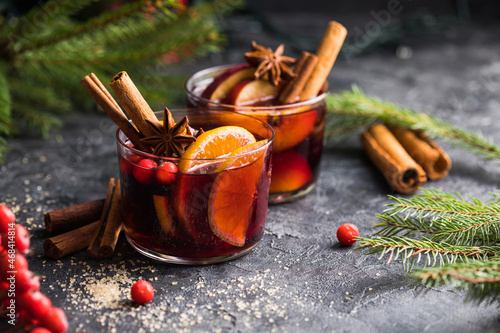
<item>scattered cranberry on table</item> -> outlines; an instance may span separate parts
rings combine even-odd
[[[24,254],[28,253],[30,245],[29,233],[25,227],[15,223],[15,216],[8,206],[0,204],[0,296],[0,312],[4,314],[7,319],[15,324],[26,325],[26,329],[33,325],[40,326],[31,330],[32,333],[63,333],[67,331],[69,326],[64,311],[58,307],[53,307],[50,299],[40,291],[40,284],[39,277],[28,269],[28,262]]]
[[[342,225],[337,229],[337,238],[340,243],[347,246],[354,244],[356,241],[356,237],[360,236],[359,235],[359,231],[357,227],[353,224],[349,223],[346,223]]]
[[[135,282],[131,289],[131,294],[132,300],[136,303],[140,304],[144,304],[149,302],[153,299],[154,295],[154,290],[151,284],[148,282],[144,280],[140,280],[136,282]]]

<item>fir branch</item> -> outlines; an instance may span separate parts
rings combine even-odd
[[[357,86],[353,86],[351,91],[345,91],[337,95],[328,95],[326,101],[328,113],[341,117],[348,118],[347,123],[352,128],[353,118],[358,118],[360,126],[377,121],[423,131],[432,138],[439,138],[449,142],[454,145],[461,147],[473,153],[488,159],[500,159],[500,147],[487,140],[480,134],[475,134],[468,132],[456,127],[445,121],[427,114],[416,112],[404,107],[385,101],[367,96]],[[337,128],[343,128],[344,121],[336,121],[335,127],[331,127],[326,130],[327,136],[337,132]]]
[[[409,198],[397,197],[389,195],[389,199],[395,201],[385,206],[390,207],[383,212],[389,215],[400,214],[405,212],[410,213],[414,216],[426,217],[440,215],[486,216],[487,217],[500,217],[499,204],[493,204],[488,206],[483,203],[477,198],[470,197],[471,202],[466,201],[457,193],[449,193],[435,189],[422,189],[422,193]]]
[[[40,36],[47,35],[47,31],[60,26],[60,19],[68,17],[76,13],[83,8],[99,0],[81,0],[77,1],[67,0],[50,0],[42,5],[35,5],[26,15],[21,18],[11,27],[3,29],[0,35],[0,49],[4,49],[6,52],[10,52],[12,57],[18,50],[19,46],[24,43],[28,43],[35,38]]]
[[[491,303],[499,300],[500,292],[500,262],[496,260],[472,260],[467,262],[458,262],[437,267],[430,267],[414,272],[411,276],[425,286],[429,288],[434,287],[453,284],[459,288],[467,290],[467,301],[476,301],[479,303],[486,301]]]
[[[134,37],[146,31],[154,29],[154,25],[150,18],[146,14],[159,18],[172,19],[175,15],[166,6],[176,6],[177,2],[173,0],[164,0],[156,2],[152,2],[148,0],[141,0],[121,6],[118,10],[106,12],[81,24],[76,24],[61,28],[47,36],[43,35],[38,38],[31,38],[28,43],[20,44],[15,47],[17,54],[44,48],[51,45],[57,45],[58,43],[82,36],[87,39],[91,36],[96,45],[103,45],[103,39],[113,42],[117,39],[121,41]],[[99,36],[92,36],[96,32]]]
[[[380,253],[380,258],[389,253],[388,263],[401,257],[404,269],[411,270],[415,264],[420,263],[424,255],[425,261],[424,266],[433,266],[437,264],[451,263],[459,261],[467,261],[469,258],[486,260],[489,257],[500,254],[500,247],[496,246],[467,246],[455,245],[442,242],[436,242],[424,237],[418,240],[406,237],[395,236],[391,237],[357,238],[361,249],[368,248],[366,254],[371,254]]]
[[[11,105],[11,100],[10,91],[9,87],[8,82],[3,72],[0,69],[0,137],[3,135],[8,135],[10,132],[10,126],[11,122],[10,118],[11,112],[10,113]],[[1,147],[1,141],[0,144]]]
[[[17,102],[13,102],[13,107],[17,110],[16,115],[17,119],[23,119],[23,126],[26,128],[22,128],[24,131],[34,133],[39,132],[43,137],[47,137],[51,128],[61,125],[61,120],[57,117],[39,109],[39,105],[37,104],[31,105],[27,103],[17,104]],[[16,128],[19,130],[21,128]]]

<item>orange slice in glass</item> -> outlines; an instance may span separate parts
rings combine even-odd
[[[215,180],[210,193],[208,205],[208,212],[209,224],[214,234],[224,241],[232,245],[242,247],[245,243],[247,230],[249,225],[253,210],[254,202],[258,195],[257,190],[258,183],[262,174],[265,157],[267,140],[262,140],[247,145],[232,152],[228,157],[235,156],[234,158],[228,158],[218,167],[217,171],[221,172]],[[253,153],[246,154],[246,153],[254,151]],[[241,154],[245,154],[243,156],[237,156]]]
[[[178,168],[181,173],[196,173],[201,167],[213,165],[217,166],[222,162],[212,161],[204,161],[228,155],[237,149],[255,142],[255,138],[250,132],[243,128],[238,126],[222,126],[206,132],[197,137],[195,142],[191,143],[182,156]]]
[[[158,195],[153,195],[153,199],[155,208],[157,215],[158,220],[163,231],[170,236],[174,236],[176,233],[176,229],[173,220],[173,214],[170,208],[167,197],[162,196]]]

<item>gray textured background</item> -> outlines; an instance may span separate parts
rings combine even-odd
[[[307,197],[294,203],[270,206],[265,233],[261,243],[248,256],[223,264],[193,267],[158,264],[135,253],[123,238],[119,242],[116,257],[104,260],[92,260],[84,251],[58,261],[43,257],[42,244],[47,235],[43,229],[43,212],[103,197],[109,177],[117,177],[118,168],[114,144],[114,128],[104,115],[74,115],[65,118],[65,126],[53,132],[49,139],[21,138],[10,140],[11,152],[0,169],[0,202],[14,203],[19,222],[27,226],[31,232],[34,254],[29,257],[30,268],[43,276],[41,290],[51,298],[54,305],[64,308],[70,322],[70,332],[139,332],[190,331],[239,332],[324,332],[488,332],[500,330],[497,305],[464,304],[464,294],[451,286],[426,290],[409,285],[399,261],[390,263],[351,248],[339,247],[335,235],[338,226],[346,222],[356,223],[363,237],[372,235],[371,223],[389,201],[387,195],[392,193],[382,177],[366,157],[356,135],[325,149],[318,187]],[[491,21],[487,21],[467,23],[447,28],[438,34],[409,35],[388,46],[351,58],[341,54],[329,79],[332,92],[348,89],[354,82],[369,94],[438,116],[467,130],[480,131],[500,144],[498,115],[500,104],[500,26]],[[226,21],[230,34],[230,43],[225,53],[184,66],[182,70],[191,73],[201,68],[227,62],[235,62],[253,38],[274,48],[281,40],[291,38],[288,54],[293,55],[303,46],[315,45],[329,20],[338,20],[352,31],[357,27],[362,31],[373,18],[369,11],[384,9],[385,1],[373,9],[365,5],[355,12],[332,7],[320,11],[290,10],[266,10],[266,3],[255,1],[255,12],[271,22],[278,31],[271,31],[248,13],[241,13]],[[448,177],[424,186],[486,198],[489,192],[498,189],[500,170],[497,162],[489,162],[440,142],[453,159],[453,167]],[[130,303],[128,294],[131,283],[140,278],[150,279],[156,291],[155,300],[148,305],[139,307]],[[430,20],[450,11],[451,2],[431,12]],[[409,11],[391,17],[392,24],[408,17]]]

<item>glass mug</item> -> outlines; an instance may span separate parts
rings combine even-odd
[[[226,261],[246,254],[259,243],[263,233],[267,214],[271,169],[271,155],[274,132],[268,124],[258,119],[241,114],[215,110],[187,110],[170,110],[176,122],[186,115],[189,119],[189,125],[196,129],[202,128],[206,131],[217,127],[229,125],[239,125],[254,135],[257,141],[267,139],[267,143],[259,148],[233,156],[225,156],[213,159],[202,159],[192,160],[161,157],[143,152],[133,148],[126,136],[119,129],[116,134],[121,183],[124,230],[128,242],[139,252],[148,257],[165,262],[181,264],[206,264]],[[151,159],[156,162],[157,169],[147,169],[138,164],[143,159]],[[158,169],[165,163],[174,163],[177,167],[171,172]],[[156,113],[160,120],[164,113]],[[246,163],[232,163],[236,159]]]
[[[288,202],[303,197],[315,187],[319,175],[326,116],[325,105],[326,93],[321,93],[317,96],[309,100],[285,105],[271,106],[237,106],[213,102],[200,96],[205,89],[218,75],[235,65],[224,65],[203,70],[196,73],[188,79],[185,85],[185,90],[188,107],[227,110],[253,116],[266,122],[273,127],[275,134],[273,146],[273,166],[270,190],[270,203],[277,203]]]

